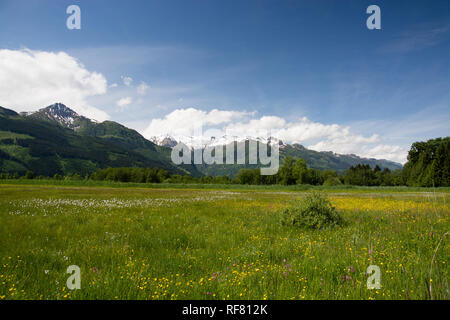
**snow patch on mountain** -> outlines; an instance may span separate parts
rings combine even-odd
[[[41,109],[35,112],[22,112],[21,115],[28,117],[28,116],[51,120],[55,121],[62,126],[76,131],[80,126],[80,120],[84,120],[92,122],[96,122],[91,120],[80,115],[68,107],[61,103],[57,103]]]
[[[280,140],[276,138],[272,137],[265,138],[259,137],[253,137],[249,136],[243,137],[227,135],[206,137],[202,136],[187,136],[179,135],[177,136],[165,135],[152,137],[150,140],[151,141],[159,146],[172,147],[179,143],[183,143],[189,147],[193,149],[202,149],[206,147],[211,147],[232,144],[230,143],[236,142],[238,143],[251,140],[270,145],[274,144],[278,144],[281,148],[287,145]]]

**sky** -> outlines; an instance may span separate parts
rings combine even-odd
[[[192,125],[201,122],[205,128],[237,135],[250,136],[265,131],[289,143],[300,143],[314,150],[356,154],[365,157],[382,158],[404,163],[411,143],[449,135],[450,109],[450,1],[352,0],[343,1],[307,0],[278,1],[256,0],[141,0],[0,0],[0,105],[18,111],[33,111],[59,101],[83,115],[100,121],[113,120],[137,130],[147,138],[169,134],[181,136],[190,134]],[[381,14],[381,29],[368,30],[366,7],[378,4]],[[69,5],[78,5],[81,11],[81,29],[69,30],[65,24],[70,15],[66,11]]]

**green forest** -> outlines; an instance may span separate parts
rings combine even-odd
[[[63,176],[57,173],[52,178],[58,180],[77,180],[90,179],[96,181],[135,182],[136,183],[172,183],[233,184],[262,185],[270,185],[274,184],[287,185],[303,184],[332,186],[343,185],[370,186],[404,186],[427,187],[450,187],[450,137],[433,139],[426,142],[414,142],[408,154],[408,160],[402,169],[392,171],[387,168],[382,169],[377,165],[373,168],[367,164],[359,164],[351,167],[343,173],[339,173],[333,170],[321,170],[308,168],[306,161],[301,158],[286,157],[276,175],[266,176],[260,174],[260,169],[241,169],[234,177],[224,176],[208,176],[196,177],[191,175],[171,174],[168,170],[161,168],[124,167],[100,169],[91,174],[87,174],[83,176],[78,173],[74,173]],[[25,175],[21,176],[17,173],[0,173],[0,179],[48,179],[49,177],[35,175],[32,171],[28,171]]]

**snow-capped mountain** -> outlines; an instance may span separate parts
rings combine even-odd
[[[158,137],[154,137],[150,140],[154,143],[161,146],[173,148],[177,143],[182,142],[192,149],[202,149],[209,146],[228,145],[234,141],[241,143],[251,140],[271,145],[275,143],[279,144],[280,156],[282,158],[289,156],[296,158],[301,158],[305,159],[310,167],[323,170],[330,169],[343,172],[351,166],[356,165],[360,163],[364,164],[368,164],[372,166],[378,165],[383,168],[388,168],[392,170],[400,169],[401,165],[392,161],[363,158],[352,154],[347,155],[343,154],[338,154],[331,151],[322,151],[322,152],[311,150],[297,143],[291,144],[286,143],[274,137],[265,138],[248,136],[244,137],[230,136],[225,135],[218,137],[207,137],[179,136],[163,135]],[[216,166],[212,172],[208,171],[207,174],[223,175],[227,174],[229,168],[224,169],[220,166]],[[236,168],[234,174],[240,169]]]
[[[172,137],[169,135],[166,135],[157,137],[155,136],[150,138],[149,140],[157,145],[165,147],[169,147],[172,148],[177,145],[178,142]]]
[[[76,173],[82,176],[100,169],[110,167],[126,167],[159,168],[164,169],[172,173],[184,174],[201,175],[196,169],[190,166],[179,167],[172,163],[169,149],[157,147],[137,132],[113,121],[95,122],[83,117],[61,104],[55,104],[31,114],[19,114],[12,110],[0,107],[0,121],[2,129],[7,129],[13,137],[18,138],[0,140],[0,172],[14,173],[18,170],[31,170],[38,175],[51,176],[55,174],[72,174]],[[16,147],[21,150],[20,156],[16,154]],[[68,129],[75,126],[76,130]],[[18,146],[11,148],[11,144]]]
[[[149,140],[158,145],[166,147],[173,147],[179,143],[183,143],[189,147],[193,149],[202,149],[206,147],[209,147],[221,145],[227,145],[234,142],[238,142],[238,143],[251,140],[270,145],[275,143],[279,144],[281,149],[285,145],[282,141],[276,138],[272,137],[265,138],[248,136],[244,137],[225,135],[217,137],[213,136],[209,137],[195,136],[172,136],[167,134],[160,136],[155,136],[149,139]]]
[[[67,107],[61,103],[56,103],[41,109],[36,112],[21,113],[21,115],[29,117],[38,118],[42,120],[55,121],[62,126],[70,129],[75,130],[79,127],[82,122],[95,122],[80,115],[71,109]]]
[[[87,136],[101,140],[101,143],[107,142],[109,147],[101,145],[101,153],[109,153],[109,148],[113,148],[112,152],[123,152],[124,156],[120,162],[110,163],[115,165],[126,166],[130,164],[143,164],[157,163],[160,168],[166,167],[175,170],[181,170],[195,174],[226,175],[235,174],[243,167],[239,165],[225,167],[221,165],[204,166],[174,169],[170,157],[170,150],[162,150],[155,148],[155,144],[166,147],[173,148],[178,142],[182,142],[194,149],[204,148],[208,146],[227,145],[233,142],[243,143],[250,140],[272,145],[276,142],[280,148],[280,158],[282,159],[288,156],[295,158],[303,158],[311,168],[324,170],[329,169],[343,172],[353,165],[361,164],[378,165],[382,168],[388,168],[392,170],[401,169],[401,165],[392,161],[362,158],[355,155],[344,155],[331,152],[321,152],[310,150],[298,143],[288,144],[274,137],[262,137],[222,135],[213,137],[177,136],[165,135],[152,138],[148,140],[136,131],[113,121],[106,121],[99,123],[82,116],[59,102],[35,112],[19,114],[29,123],[33,123],[43,131],[48,131],[51,126],[42,126],[42,120],[58,127],[69,128],[75,132],[58,131],[62,134],[73,137],[73,133],[82,142],[77,147],[83,146],[90,150],[97,150],[91,145],[85,145],[89,140],[83,140]],[[0,117],[19,116],[16,112],[0,107]],[[53,136],[49,134],[47,143],[53,143]],[[58,157],[66,149],[58,151]],[[94,161],[104,161],[103,157]],[[59,145],[54,145],[55,150],[59,148]],[[8,121],[15,122],[14,118]]]

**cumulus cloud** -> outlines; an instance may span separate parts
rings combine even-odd
[[[386,159],[402,163],[406,163],[406,158],[407,150],[399,146],[383,144],[382,138],[375,134],[369,137],[365,137],[360,135],[354,134],[348,131],[344,132],[337,132],[334,137],[325,137],[324,140],[312,145],[307,146],[311,149],[318,151],[333,151],[342,154],[354,154],[369,158]]]
[[[87,98],[96,95],[106,94],[107,89],[107,81],[102,74],[89,71],[78,60],[64,52],[57,52],[35,51],[27,49],[17,50],[11,50],[1,49],[0,54],[0,105],[19,111],[33,111],[60,101],[81,114],[100,121],[108,119],[108,115],[103,111],[93,107],[87,102]]]
[[[118,109],[122,111],[126,109],[132,102],[132,98],[130,97],[126,97],[119,99],[116,103],[116,107],[117,105]]]
[[[137,87],[137,91],[138,95],[143,96],[145,96],[146,95],[149,88],[149,87],[145,82],[141,82],[141,84]]]
[[[133,80],[131,77],[125,76],[121,76],[122,80],[124,84],[125,85],[129,87],[132,84]]]
[[[173,136],[191,136],[194,127],[200,125],[204,128],[208,126],[213,126],[222,125],[230,122],[233,120],[251,114],[244,111],[230,111],[214,109],[208,112],[192,108],[185,109],[178,109],[173,111],[162,118],[153,119],[148,127],[144,130],[143,135],[148,138],[169,134]]]
[[[219,131],[224,135],[242,138],[249,137],[259,137],[266,138],[272,136],[289,143],[299,143],[311,149],[318,151],[331,151],[342,154],[354,154],[365,157],[385,159],[405,163],[407,151],[402,147],[383,143],[383,139],[377,134],[366,136],[354,133],[349,126],[344,126],[337,124],[326,124],[312,121],[305,117],[294,120],[289,120],[275,116],[263,116],[255,119],[255,113],[236,111],[228,111],[215,109],[208,112],[192,108],[174,110],[163,118],[153,119],[148,127],[144,130],[143,135],[148,138],[159,136],[170,135],[176,138],[189,137],[194,136],[199,133],[193,126],[202,126],[203,132],[203,140],[207,140],[211,137],[205,131],[205,127],[211,133],[211,128],[215,129],[215,134]]]

